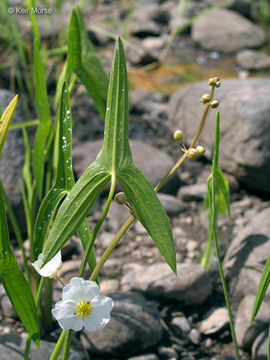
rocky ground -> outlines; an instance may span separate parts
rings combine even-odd
[[[92,333],[82,332],[75,335],[70,359],[186,360],[193,359],[229,360],[234,358],[227,314],[215,258],[211,271],[206,272],[199,264],[206,245],[208,224],[207,213],[203,208],[207,178],[210,173],[216,111],[212,110],[199,142],[207,150],[204,159],[187,162],[162,189],[159,197],[171,221],[177,253],[178,273],[177,278],[164,262],[152,240],[140,224],[136,223],[124,237],[104,267],[100,277],[101,292],[110,294],[115,303],[111,321],[105,329]],[[270,251],[270,196],[270,81],[269,77],[270,57],[262,50],[268,38],[265,29],[258,22],[258,13],[252,0],[237,0],[226,8],[220,8],[199,17],[175,39],[169,52],[168,63],[192,61],[203,69],[216,69],[218,62],[229,56],[232,60],[231,70],[235,78],[224,80],[220,74],[222,86],[216,90],[215,97],[220,102],[221,124],[220,165],[229,182],[232,219],[231,225],[226,217],[219,217],[219,240],[223,264],[230,293],[238,340],[241,348],[241,359],[267,360],[267,337],[269,322],[269,291],[254,324],[249,328],[251,312],[263,267]],[[130,94],[130,134],[132,151],[135,162],[155,186],[181,155],[181,146],[172,140],[172,132],[179,127],[184,133],[184,141],[188,146],[197,128],[203,109],[199,98],[210,89],[206,80],[183,86],[171,94],[134,88]],[[160,59],[171,30],[219,2],[214,0],[200,1],[191,0],[181,16],[176,12],[178,1],[140,1],[133,9],[131,2],[106,1],[99,4],[92,15],[85,17],[88,27],[99,26],[102,20],[119,21],[117,26],[101,24],[105,30],[129,34],[129,40],[140,47],[140,52],[127,47],[128,66],[141,66]],[[74,172],[78,178],[94,159],[102,144],[103,124],[91,101],[79,88],[72,108],[74,124]],[[0,165],[0,174],[22,230],[25,228],[20,191],[20,180],[24,150],[22,135],[18,129],[8,134]],[[0,353],[3,359],[21,359],[26,335],[2,287],[0,291]],[[96,253],[99,258],[129,213],[127,209],[113,202],[108,217],[96,241]],[[64,284],[77,273],[82,253],[76,234],[63,249],[64,262],[60,275]],[[32,349],[32,359],[47,359],[59,334],[59,325],[55,324],[51,334],[42,334],[41,350]],[[58,34],[68,22],[71,2],[66,1],[63,10],[66,15],[53,22],[55,27],[48,27],[44,19],[40,20],[43,40]],[[106,68],[110,61],[114,43],[102,33],[90,31],[90,35],[102,54],[109,54],[109,60],[104,61]],[[98,201],[88,219],[92,227],[97,220],[105,203],[105,193]],[[14,95],[3,88],[0,92],[0,107],[4,109]],[[25,121],[21,103],[14,117],[15,122]],[[62,285],[54,282],[54,301],[59,301]],[[22,30],[27,31],[26,18],[17,17]],[[185,80],[182,75],[175,75],[175,81],[181,86]],[[3,71],[0,75],[2,85],[6,75]],[[14,250],[20,259],[20,254],[15,245]],[[125,21],[130,14],[131,21]]]

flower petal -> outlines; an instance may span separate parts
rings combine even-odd
[[[83,300],[86,301],[91,301],[95,296],[99,294],[99,288],[98,286],[95,282],[91,281],[86,281],[82,278],[75,277],[71,279],[69,284],[64,287],[62,293],[62,300],[71,299],[77,302],[77,303]]]
[[[61,257],[61,251],[59,251],[52,259],[41,268],[41,266],[43,258],[43,253],[39,254],[38,258],[32,265],[39,274],[44,277],[52,277],[56,275],[57,271],[61,266],[62,262]]]
[[[84,325],[87,331],[95,331],[96,329],[103,328],[106,326],[110,319],[110,313],[112,309],[114,304],[112,299],[108,297],[102,296],[96,296],[91,303],[93,307],[93,309],[90,315],[84,318],[83,319]]]
[[[68,330],[71,329],[75,331],[80,331],[83,327],[83,323],[82,318],[78,317],[75,313],[76,309],[76,304],[74,301],[70,300],[62,300],[58,302],[57,302],[54,309],[52,309],[52,313],[54,317],[55,317],[62,329]]]

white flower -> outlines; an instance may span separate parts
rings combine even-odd
[[[87,281],[82,278],[75,277],[71,279],[70,283],[63,288],[61,301],[57,302],[54,309],[52,309],[52,313],[58,322],[61,328],[67,330],[71,329],[75,331],[80,331],[84,326],[87,331],[94,331],[99,328],[104,328],[110,319],[110,313],[114,305],[113,300],[109,297],[101,296],[99,293],[99,287],[94,281]]]
[[[41,268],[41,266],[43,258],[43,253],[39,254],[38,258],[32,265],[35,269],[41,276],[46,277],[52,278],[56,276],[57,276],[57,270],[61,269],[62,265],[61,256],[61,251],[59,251],[52,259]]]

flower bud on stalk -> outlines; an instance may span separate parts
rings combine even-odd
[[[195,159],[204,154],[205,150],[206,149],[202,146],[197,146],[196,148],[192,148],[188,150],[188,158],[191,159]]]
[[[213,77],[215,78],[209,78],[208,82],[209,86],[218,87],[220,87],[221,84],[219,78],[217,77]]]
[[[213,100],[210,104],[211,108],[216,108],[220,105],[219,104],[218,100]]]
[[[181,141],[183,138],[183,132],[180,130],[176,130],[173,135],[173,139],[176,141]]]
[[[126,196],[124,192],[120,192],[116,194],[114,198],[114,201],[118,203],[120,205],[124,205],[127,201],[127,200]]]
[[[208,104],[211,100],[211,98],[209,94],[204,94],[201,98],[201,102],[204,104]]]

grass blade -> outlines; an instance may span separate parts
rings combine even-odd
[[[15,257],[10,248],[9,235],[6,220],[5,212],[2,194],[2,190],[0,187],[0,261],[0,279],[3,284],[8,295],[17,313],[30,336],[38,346],[39,342],[39,329],[36,308],[33,297],[28,284],[19,268]]]
[[[46,84],[45,71],[40,54],[40,49],[39,42],[36,40],[34,43],[34,69],[35,77],[36,99],[36,104],[39,121],[39,125],[35,136],[33,154],[33,169],[34,177],[36,181],[36,185],[37,193],[41,200],[43,192],[44,168],[46,157],[46,146],[51,127],[50,111],[47,92]]]
[[[18,102],[18,95],[16,95],[7,107],[0,119],[0,156],[1,158],[1,153],[4,145],[8,130],[12,119]]]
[[[270,281],[270,255],[264,267],[264,268],[259,285],[256,296],[252,312],[251,320],[251,324],[252,323],[256,316],[259,310],[266,292],[268,288]]]

